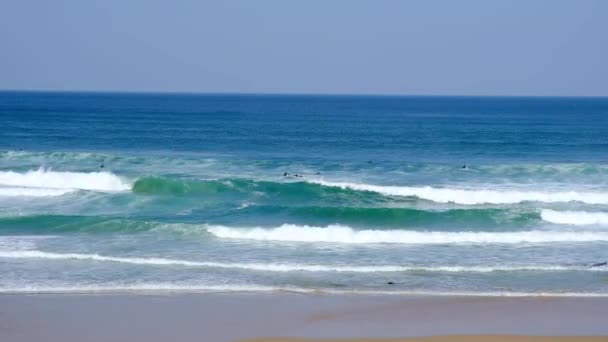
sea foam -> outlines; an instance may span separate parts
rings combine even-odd
[[[12,187],[0,187],[0,197],[49,197],[60,196],[69,193],[75,191],[71,189],[61,189],[39,188],[34,188]]]
[[[297,264],[283,263],[233,263],[211,262],[181,260],[177,259],[132,257],[122,257],[104,256],[96,254],[68,253],[57,253],[34,250],[13,250],[11,251],[0,251],[0,258],[17,259],[81,260],[88,261],[113,262],[139,265],[158,266],[173,266],[217,268],[238,269],[254,271],[281,272],[339,272],[362,273],[405,272],[411,271],[420,272],[436,272],[459,273],[463,272],[478,273],[520,271],[608,271],[608,269],[599,267],[548,265],[523,265],[457,266],[388,265],[354,265],[350,266],[336,265]]]
[[[309,182],[327,186],[363,191],[369,191],[392,196],[401,196],[414,197],[440,203],[454,203],[467,205],[486,204],[511,204],[525,202],[529,201],[550,203],[555,202],[581,202],[591,204],[608,204],[608,193],[596,192],[561,191],[530,191],[508,190],[471,189],[440,188],[428,186],[386,186],[356,183],[336,182],[332,182],[320,180],[310,180]]]
[[[546,209],[541,211],[541,218],[545,221],[558,224],[575,225],[608,225],[608,213],[600,212],[571,211],[558,211]]]
[[[184,293],[245,292],[315,293],[322,293],[342,295],[375,295],[412,296],[436,296],[449,297],[453,296],[464,297],[537,297],[608,297],[607,293],[581,292],[543,292],[473,291],[455,291],[451,292],[445,291],[395,290],[386,291],[372,290],[338,290],[330,288],[315,288],[267,286],[257,285],[217,285],[170,283],[145,283],[125,284],[104,283],[96,285],[84,284],[62,285],[30,285],[0,286],[0,293],[30,293],[34,294],[45,293],[146,293],[156,293],[175,292]]]
[[[215,285],[195,284],[151,283],[118,284],[109,283],[105,284],[76,284],[54,285],[36,285],[0,286],[0,293],[113,293],[132,292],[137,293],[148,292],[152,293],[163,292],[200,292],[204,293],[211,292],[260,292],[283,291],[291,291],[287,288],[283,288],[266,286],[246,285]],[[310,291],[294,288],[292,292],[297,292]]]
[[[220,226],[207,226],[207,231],[219,238],[244,239],[267,241],[313,242],[347,243],[356,244],[375,243],[428,244],[505,244],[528,243],[571,242],[608,241],[608,232],[580,232],[546,231],[539,230],[529,231],[499,232],[452,232],[428,231],[378,230],[355,230],[347,226],[335,225],[324,227],[303,226],[287,224],[274,228],[240,228]]]
[[[130,190],[131,185],[114,174],[110,172],[76,172],[54,171],[41,168],[37,170],[31,170],[24,173],[9,171],[0,171],[0,185],[7,187],[2,190],[6,194],[10,195],[11,191],[16,196],[34,196],[45,191],[48,195],[48,189],[78,190],[107,191],[109,192]],[[32,188],[37,190],[30,190],[26,191],[22,188]],[[51,195],[59,195],[58,191]]]

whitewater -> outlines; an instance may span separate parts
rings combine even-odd
[[[301,242],[325,242],[363,244],[369,243],[410,244],[504,244],[531,243],[574,242],[608,241],[608,232],[578,232],[544,231],[539,230],[516,232],[447,232],[429,231],[425,232],[415,231],[381,230],[354,230],[349,227],[336,225],[325,227],[318,227],[286,225],[269,229],[259,228],[237,228],[214,226],[207,228],[210,233],[221,238]]]
[[[550,223],[569,225],[608,225],[608,212],[597,212],[575,211],[564,211],[546,210],[542,210],[541,215],[542,219]]]
[[[489,204],[512,204],[530,201],[551,203],[558,202],[579,202],[591,204],[608,204],[608,192],[583,192],[574,190],[568,191],[528,191],[506,190],[477,189],[438,188],[429,186],[421,187],[397,186],[387,186],[353,183],[335,182],[319,180],[312,180],[312,182],[326,186],[363,191],[368,191],[375,192],[386,195],[401,196],[411,196],[426,200],[442,203],[453,203],[466,205]]]
[[[24,172],[4,171],[0,171],[0,196],[59,196],[77,190],[104,191],[108,192],[127,191],[131,189],[131,185],[114,174],[110,172],[77,172],[55,171],[44,169],[42,167],[36,170],[31,170]]]

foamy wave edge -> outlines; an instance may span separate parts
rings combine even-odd
[[[451,272],[458,273],[462,272],[477,273],[520,271],[608,271],[608,268],[599,268],[575,266],[554,266],[532,265],[497,266],[421,266],[411,265],[401,266],[397,265],[357,266],[294,264],[228,263],[192,261],[161,258],[121,257],[104,256],[96,254],[64,253],[56,253],[33,250],[0,251],[0,258],[17,259],[27,259],[78,260],[124,263],[138,265],[165,266],[202,267],[237,269],[256,271],[283,272],[295,272],[299,271],[312,272],[346,272],[357,273],[406,272],[410,271],[419,272]]]
[[[558,211],[547,209],[543,209],[541,212],[541,216],[542,220],[556,224],[575,225],[608,225],[608,213],[602,212],[571,211]]]
[[[285,224],[276,228],[240,228],[221,226],[206,226],[207,231],[218,238],[241,239],[264,241],[309,242],[322,242],[356,244],[376,243],[397,244],[505,244],[528,243],[569,242],[581,242],[608,241],[608,232],[584,231],[573,232],[561,231],[546,231],[540,230],[504,232],[456,232],[422,231],[378,230],[355,230],[347,226],[333,225],[325,227],[316,227]]]
[[[38,188],[33,188],[11,187],[0,187],[0,197],[50,197],[61,196],[76,191],[71,189],[60,189]]]
[[[598,192],[554,191],[529,191],[507,190],[470,189],[439,188],[428,186],[387,186],[355,183],[337,182],[332,182],[321,180],[308,180],[308,182],[325,186],[362,191],[369,191],[391,196],[415,197],[439,203],[453,203],[467,205],[490,204],[514,204],[524,202],[543,202],[547,203],[566,202],[580,202],[590,204],[608,204],[608,193]]]
[[[608,297],[608,293],[560,292],[451,292],[429,291],[400,291],[338,290],[323,288],[272,287],[266,286],[244,285],[219,286],[211,285],[187,284],[156,283],[126,284],[56,286],[33,286],[11,287],[0,287],[0,293],[5,294],[123,294],[121,293],[140,295],[161,293],[248,293],[265,292],[306,294],[359,295],[373,296],[378,295],[403,296],[426,296],[449,297],[592,297]]]
[[[54,171],[41,168],[37,170],[32,170],[22,173],[11,171],[0,171],[0,186],[6,187],[1,189],[0,194],[18,196],[36,196],[36,193],[55,191],[55,196],[68,192],[78,190],[83,190],[113,192],[127,191],[131,189],[131,184],[113,173],[104,171],[96,172],[78,172]],[[20,189],[21,193],[18,192],[10,193],[5,189]]]

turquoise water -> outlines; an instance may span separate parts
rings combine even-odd
[[[382,293],[608,295],[608,266],[592,266],[608,259],[608,98],[395,97],[137,94],[0,92],[0,292],[20,292],[279,291]]]

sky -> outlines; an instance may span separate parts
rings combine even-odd
[[[369,94],[584,96],[608,96],[608,0],[506,0],[414,1],[300,0],[253,1],[149,0],[0,0],[0,90],[132,91],[155,92]]]

